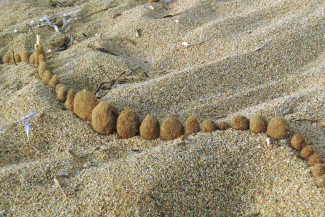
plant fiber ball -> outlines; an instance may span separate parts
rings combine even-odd
[[[17,65],[20,61],[21,63],[21,58],[19,54],[15,54],[14,57],[16,63]]]
[[[195,116],[190,116],[187,120],[185,124],[185,134],[191,132],[195,133],[200,131],[200,124],[197,117]]]
[[[29,64],[34,65],[35,63],[35,54],[33,54],[35,53],[31,54],[29,60]]]
[[[139,133],[141,137],[149,140],[156,139],[159,137],[160,125],[158,119],[152,115],[147,115],[140,125],[140,128]]]
[[[47,62],[46,61],[44,54],[40,54],[39,57],[39,63],[43,62]]]
[[[11,59],[12,58],[8,55],[4,55],[2,58],[2,62],[5,63],[9,63]]]
[[[322,164],[317,164],[313,166],[311,170],[314,177],[318,177],[324,175],[324,165]]]
[[[231,126],[233,129],[240,130],[248,130],[249,128],[249,121],[245,116],[239,115],[234,117],[233,117],[231,121]]]
[[[48,83],[51,79],[51,75],[50,71],[46,70],[45,71],[43,74],[42,78],[41,78],[44,83]]]
[[[279,116],[271,119],[268,125],[267,130],[267,135],[274,139],[285,139],[289,134],[290,128],[289,124],[287,120],[281,116]]]
[[[48,83],[50,87],[55,88],[57,86],[58,82],[58,76],[56,75],[54,75]]]
[[[70,89],[68,92],[64,105],[64,107],[68,110],[73,111],[74,98],[75,98],[76,93],[74,89]]]
[[[116,129],[119,136],[126,139],[137,135],[139,131],[140,122],[138,114],[134,110],[127,108],[123,108],[120,114],[117,119]]]
[[[95,108],[98,103],[96,96],[92,92],[88,91],[84,90],[86,91],[81,91],[76,94],[74,99],[73,110],[74,113],[83,120],[90,121],[91,121],[92,110]]]
[[[93,109],[92,114],[91,123],[95,131],[96,131],[101,134],[106,135],[112,133],[116,128],[116,123],[118,115],[118,111],[117,109],[113,104],[106,101],[102,101]]]
[[[265,118],[261,115],[254,115],[256,116],[251,117],[249,121],[249,128],[251,132],[256,133],[265,133],[267,129],[267,122]]]
[[[58,86],[57,84],[55,88],[56,94],[58,94],[58,90],[63,86],[65,85],[63,84],[58,84]]]
[[[314,150],[312,146],[306,146],[301,150],[300,155],[303,159],[308,160],[309,157],[313,154]]]
[[[160,132],[160,138],[164,140],[172,140],[177,138],[183,135],[184,133],[184,128],[182,124],[179,120],[174,117],[169,117],[162,121]]]
[[[294,134],[290,140],[290,143],[293,148],[298,151],[300,151],[304,146],[305,148],[305,141],[304,137],[301,133],[298,133]]]
[[[217,127],[214,121],[210,119],[207,119],[203,121],[202,124],[202,132],[207,133],[215,131],[217,128]]]
[[[314,153],[310,155],[308,159],[308,165],[311,167],[315,166],[317,164],[321,164],[322,162],[322,158],[318,153]]]
[[[228,122],[224,121],[218,121],[217,124],[217,129],[221,130],[225,130],[229,128],[230,126]]]
[[[21,61],[24,62],[28,62],[29,60],[30,54],[31,56],[30,52],[29,52],[25,50],[20,53]]]
[[[317,186],[321,188],[325,187],[325,175],[323,175],[319,177],[318,176],[316,182]]]
[[[63,85],[58,89],[57,94],[57,99],[61,102],[65,102],[67,97],[68,91],[68,90],[67,86]]]
[[[47,64],[45,62],[41,62],[39,65],[38,70],[39,77],[42,78],[44,74],[45,70],[46,72]]]

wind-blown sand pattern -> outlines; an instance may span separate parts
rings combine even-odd
[[[47,66],[53,75],[58,75],[60,83],[78,91],[90,87],[94,92],[102,82],[118,79],[112,89],[99,93],[102,101],[110,101],[119,108],[126,107],[136,110],[142,120],[151,113],[161,121],[168,116],[176,116],[183,124],[190,115],[196,115],[201,122],[206,119],[229,121],[238,114],[250,117],[260,113],[269,120],[274,116],[283,116],[290,122],[291,134],[285,141],[272,140],[267,144],[265,134],[231,129],[191,135],[184,140],[178,139],[169,141],[144,139],[138,136],[122,140],[117,134],[101,135],[94,131],[89,122],[82,121],[71,112],[62,109],[63,105],[56,98],[55,90],[40,80],[37,68],[27,63],[0,64],[0,86],[1,90],[0,127],[16,121],[34,110],[36,115],[29,117],[31,143],[41,154],[30,148],[22,122],[0,132],[0,212],[12,216],[88,216],[193,216],[322,216],[324,212],[324,189],[316,186],[316,182],[306,161],[299,157],[299,153],[290,147],[289,139],[296,131],[305,136],[306,145],[310,145],[324,159],[324,126],[318,122],[297,120],[325,120],[324,91],[324,9],[325,3],[321,1],[204,1],[188,0],[149,4],[145,1],[64,1],[65,5],[59,3],[1,2],[1,23],[0,56],[17,54],[24,50],[34,50],[35,34],[40,34],[45,48],[51,50],[47,55]],[[27,29],[32,20],[36,21],[43,17],[59,17],[71,11],[78,11],[69,15],[74,19],[62,27],[59,21],[51,21],[51,26],[32,27],[33,33]],[[72,40],[66,50],[54,52],[63,42],[65,29],[67,41]],[[53,24],[57,25],[60,33],[56,33]]]

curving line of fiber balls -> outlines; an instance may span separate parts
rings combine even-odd
[[[163,120],[160,126],[158,119],[152,115],[147,115],[141,123],[136,111],[128,108],[124,108],[119,112],[117,108],[111,103],[106,101],[99,102],[93,92],[83,90],[79,92],[69,88],[63,84],[59,84],[58,75],[51,76],[46,64],[46,56],[42,46],[39,42],[39,37],[38,42],[35,46],[35,52],[32,54],[25,50],[20,54],[15,54],[13,58],[8,55],[2,56],[2,62],[12,64],[23,62],[28,62],[38,68],[38,73],[43,82],[48,83],[50,87],[55,88],[58,100],[64,103],[65,108],[74,112],[80,118],[87,121],[91,121],[94,130],[101,134],[107,135],[116,130],[117,134],[123,138],[129,138],[139,134],[141,137],[150,140],[160,138],[164,140],[172,140],[182,136],[201,131],[207,133],[217,130],[225,130],[230,127],[237,130],[249,130],[254,133],[265,133],[270,137],[274,139],[284,139],[288,137],[290,132],[290,127],[288,122],[284,117],[278,116],[271,119],[269,124],[263,116],[259,115],[254,116],[249,119],[247,117],[239,115],[232,118],[230,125],[224,121],[216,123],[212,119],[207,119],[202,122],[201,126],[196,116],[190,116],[185,123],[185,129],[180,121],[174,117],[169,117]],[[318,187],[325,187],[325,169],[322,158],[319,154],[315,152],[312,146],[306,145],[304,137],[301,133],[295,133],[290,140],[291,147],[300,153],[300,157],[307,161],[311,169],[312,175],[317,178],[316,183]]]

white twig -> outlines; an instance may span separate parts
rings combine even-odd
[[[31,144],[29,134],[29,130],[30,126],[28,120],[25,120],[25,131],[27,135],[29,144],[35,151],[40,153],[40,151],[35,147]]]
[[[62,188],[60,183],[57,178],[54,178],[54,182],[56,183],[63,194],[64,194],[65,198],[67,198],[67,195]]]

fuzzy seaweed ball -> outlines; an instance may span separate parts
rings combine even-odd
[[[229,128],[230,126],[228,122],[224,121],[218,121],[217,124],[217,129],[221,130],[225,130]]]
[[[197,117],[195,116],[190,116],[187,120],[185,124],[185,133],[187,133],[191,132],[195,133],[200,131],[200,124]]]
[[[11,59],[9,55],[4,55],[2,58],[2,62],[5,63],[9,63]]]
[[[321,188],[325,187],[325,175],[321,175],[323,176],[318,177],[316,181],[317,186]]]
[[[53,76],[52,76],[51,80],[48,82],[49,86],[53,88],[57,88],[56,87],[58,83],[58,77],[59,76],[55,75]]]
[[[311,167],[315,166],[317,164],[321,164],[322,162],[322,158],[318,153],[314,153],[310,155],[308,159],[308,165]]]
[[[57,94],[57,99],[61,102],[65,102],[67,97],[68,91],[68,90],[67,86],[63,85],[58,89]]]
[[[140,123],[138,114],[134,110],[127,108],[123,108],[120,114],[117,119],[117,127],[116,125],[118,135],[121,137],[126,139],[137,135],[139,131],[139,129]]]
[[[116,128],[116,123],[118,115],[118,111],[116,107],[113,104],[106,101],[102,101],[93,109],[92,114],[91,123],[95,131],[99,132],[98,133],[106,135],[112,133]]]
[[[318,177],[324,175],[324,165],[322,164],[317,164],[313,166],[311,170],[314,177]]]
[[[76,93],[74,89],[70,89],[67,94],[66,101],[65,99],[64,107],[68,110],[73,111],[74,98],[75,98]]]
[[[210,119],[207,119],[203,121],[202,124],[202,132],[206,133],[215,131],[217,128],[217,127],[214,121]]]
[[[42,78],[44,74],[45,70],[46,72],[47,64],[45,62],[41,62],[39,65],[38,70],[38,74],[40,78]]]
[[[267,130],[267,135],[274,139],[284,139],[289,135],[290,127],[288,122],[284,117],[280,116],[279,116],[271,119],[268,125]]]
[[[35,54],[34,53],[30,55],[29,60],[29,64],[33,65],[34,63],[35,65]]]
[[[240,130],[248,130],[249,128],[249,121],[245,116],[239,115],[234,117],[233,117],[231,121],[231,126],[233,129]]]
[[[29,52],[25,50],[20,53],[21,61],[24,62],[28,62],[30,56],[30,52]]]
[[[21,62],[21,58],[19,54],[14,54],[15,63],[17,64],[17,63]]]
[[[156,139],[159,137],[160,125],[158,119],[152,115],[147,115],[140,125],[140,130],[139,132],[141,137],[149,140]]]
[[[305,141],[304,137],[301,133],[298,133],[294,134],[290,140],[290,143],[293,148],[298,151],[300,151],[304,146],[305,148]]]
[[[308,159],[314,152],[314,150],[312,146],[306,146],[301,150],[300,155],[303,159],[308,160]]]
[[[249,128],[251,132],[256,133],[265,133],[267,129],[267,122],[265,118],[261,115],[254,115],[256,116],[251,117],[249,121]]]
[[[172,140],[177,138],[183,135],[184,133],[184,128],[182,124],[179,120],[174,117],[169,117],[162,121],[160,131],[160,135],[161,139],[166,140]]]
[[[95,108],[98,103],[96,96],[92,92],[88,91],[80,91],[75,95],[73,107],[73,111],[76,115],[82,119],[87,121],[91,121],[92,110]]]
[[[42,79],[43,82],[48,83],[51,79],[51,75],[50,71],[46,70],[45,70],[43,74],[41,79]]]

